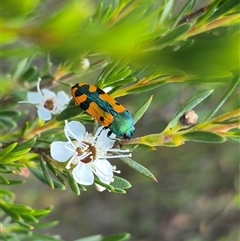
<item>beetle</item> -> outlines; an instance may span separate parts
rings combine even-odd
[[[71,89],[71,93],[76,104],[87,113],[97,120],[100,125],[104,126],[105,129],[109,128],[110,130],[108,134],[108,138],[113,132],[117,137],[124,139],[131,139],[135,130],[134,125],[134,121],[131,115],[128,110],[126,110],[124,106],[119,103],[113,98],[101,89],[93,85],[85,83],[76,83]]]

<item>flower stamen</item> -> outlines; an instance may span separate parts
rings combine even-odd
[[[41,91],[40,86],[41,78],[38,78],[37,87],[38,94],[39,94],[42,99],[43,95]]]
[[[111,155],[101,156],[98,158],[105,158],[103,159],[108,158],[112,159],[115,158],[128,157],[132,157],[132,154],[130,153],[126,155]]]

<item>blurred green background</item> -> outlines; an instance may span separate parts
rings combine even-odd
[[[221,144],[189,143],[177,148],[162,147],[153,152],[133,152],[133,159],[146,167],[154,174],[158,181],[156,183],[140,175],[118,160],[112,162],[121,172],[120,176],[127,179],[132,184],[132,188],[128,190],[126,195],[113,194],[106,191],[102,193],[97,192],[93,187],[89,187],[87,192],[82,192],[80,196],[76,196],[69,189],[65,191],[52,190],[30,174],[25,184],[9,188],[16,193],[17,202],[40,208],[44,208],[53,205],[54,209],[47,220],[59,220],[59,225],[43,233],[60,234],[62,239],[67,241],[96,234],[108,235],[120,232],[129,232],[132,236],[131,240],[136,241],[235,241],[240,240],[239,223],[240,214],[239,209],[239,145],[229,142]],[[207,115],[218,102],[226,89],[231,78],[230,70],[239,68],[239,31],[235,31],[239,25],[217,30],[210,34],[202,34],[196,37],[191,47],[187,46],[176,52],[170,47],[144,55],[139,55],[135,44],[130,41],[136,38],[135,34],[140,36],[146,27],[139,23],[139,28],[130,29],[136,24],[131,23],[128,29],[124,29],[125,25],[118,24],[117,31],[123,30],[122,40],[119,36],[99,25],[89,27],[84,26],[80,35],[68,35],[76,26],[71,25],[75,17],[81,22],[95,11],[99,1],[49,1],[25,0],[20,4],[15,0],[8,0],[6,4],[8,10],[3,21],[3,26],[7,26],[3,40],[6,44],[3,53],[4,60],[2,65],[3,81],[3,94],[11,91],[12,87],[9,81],[10,77],[7,73],[12,71],[25,56],[29,56],[36,50],[33,63],[38,69],[45,68],[46,55],[38,49],[50,51],[54,69],[64,60],[75,61],[88,54],[87,50],[91,48],[89,61],[93,62],[99,58],[91,54],[98,51],[106,53],[112,52],[114,58],[124,55],[132,68],[143,68],[149,65],[150,70],[155,70],[161,74],[178,74],[184,72],[190,74],[198,73],[194,83],[173,83],[145,93],[118,98],[127,107],[131,113],[135,113],[148,97],[153,94],[153,101],[149,109],[143,117],[136,125],[135,137],[151,133],[157,133],[161,132],[181,106],[194,96],[204,90],[215,89],[214,93],[198,106],[195,111],[199,116],[199,122]],[[219,115],[239,105],[239,87],[221,109]],[[79,77],[73,81],[94,83],[100,71],[96,71]],[[174,1],[174,9],[175,15],[186,1]],[[210,1],[196,1],[196,10]],[[75,4],[79,3],[79,8],[71,7],[71,3]],[[104,1],[105,6],[116,1]],[[62,9],[66,10],[59,15],[54,14]],[[109,36],[113,37],[107,42]],[[91,131],[90,124],[87,129]],[[206,80],[211,79],[211,84]],[[149,1],[143,1],[146,5]]]

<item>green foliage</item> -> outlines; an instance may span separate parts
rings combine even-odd
[[[225,141],[226,139],[220,135],[219,135],[215,133],[203,131],[192,131],[188,133],[184,133],[182,136],[185,141],[195,141],[199,142],[214,143],[221,143]]]
[[[134,123],[137,123],[140,118],[141,120],[141,118],[145,112],[146,112],[150,105],[152,100],[152,96],[150,96],[150,97],[139,109],[134,115],[133,120],[134,118]]]
[[[122,241],[129,240],[130,236],[129,234],[117,234],[110,236],[103,239],[102,241]]]
[[[38,179],[44,183],[48,184],[52,189],[56,188],[61,190],[65,190],[65,185],[60,182],[60,181],[53,179],[49,176],[46,177],[46,173],[45,173],[37,168],[30,168],[30,170]]]
[[[155,181],[157,181],[157,180],[154,176],[149,170],[138,163],[129,158],[125,157],[121,158],[122,161],[129,166],[138,172],[147,177]]]
[[[93,124],[93,118],[82,112],[71,100],[66,109],[54,116],[53,120],[45,122],[37,118],[36,109],[29,109],[29,105],[17,102],[26,100],[27,93],[35,91],[38,78],[42,79],[41,86],[45,89],[69,90],[70,86],[78,82],[92,82],[97,86],[105,90],[114,98],[126,96],[138,96],[142,105],[135,111],[134,120],[137,129],[138,121],[151,110],[152,92],[145,102],[140,99],[144,93],[155,90],[164,85],[190,85],[193,90],[190,100],[181,106],[164,129],[128,140],[116,140],[114,152],[120,155],[122,150],[116,150],[119,145],[122,149],[129,148],[132,152],[156,150],[157,147],[177,147],[189,142],[221,143],[229,141],[239,144],[240,140],[239,122],[240,110],[235,102],[225,105],[236,92],[239,87],[239,43],[240,33],[239,29],[240,9],[238,0],[215,0],[196,10],[197,0],[186,1],[185,5],[174,12],[175,1],[147,1],[143,0],[109,1],[78,1],[72,0],[60,3],[52,1],[22,0],[20,6],[16,0],[2,1],[1,36],[3,64],[0,89],[1,103],[0,125],[1,131],[1,149],[0,182],[2,187],[0,191],[0,206],[3,211],[1,224],[3,240],[42,240],[62,240],[57,236],[50,236],[39,234],[34,230],[53,227],[57,222],[39,223],[39,219],[45,217],[51,212],[51,208],[41,209],[32,208],[27,205],[15,203],[15,194],[6,188],[11,186],[25,183],[24,171],[29,170],[39,180],[53,189],[65,190],[69,187],[77,196],[86,191],[86,187],[76,182],[71,172],[65,168],[65,163],[59,163],[50,156],[50,143],[64,139],[64,120],[77,120],[83,123]],[[103,183],[95,176],[94,183],[113,193],[124,194],[131,186],[130,182],[119,176],[114,176],[114,181],[109,184]],[[122,161],[134,170],[156,182],[155,176],[145,167],[129,157],[120,157]],[[81,241],[112,241],[129,240],[130,234],[117,234],[103,238],[99,235],[77,240]],[[181,118],[195,107],[199,109],[200,123],[181,123]],[[206,109],[204,100],[208,97],[219,99],[214,108]],[[227,89],[220,99],[214,95],[213,90],[224,85]],[[90,67],[83,66],[82,58],[90,60]],[[13,174],[21,177],[12,180]]]
[[[109,63],[99,76],[95,84],[101,88],[108,87],[106,86],[120,87],[126,84],[128,84],[136,81],[136,76],[135,78],[133,73],[132,75],[132,71],[129,66],[125,64],[120,61],[115,62],[115,61]]]
[[[113,181],[112,185],[115,189],[118,188],[116,189],[120,189],[124,190],[122,189],[127,189],[131,187],[131,184],[129,182],[122,178],[117,176],[114,177],[114,183]]]
[[[130,236],[129,234],[122,233],[120,234],[116,234],[103,238],[102,236],[98,235],[88,237],[75,240],[73,241],[125,241],[129,240]]]
[[[127,192],[123,189],[127,189],[131,187],[131,184],[126,180],[122,178],[116,176],[115,175],[114,180],[111,184],[112,185],[106,184],[97,179],[95,179],[95,184],[97,184],[101,186],[114,193],[123,194],[124,194]]]

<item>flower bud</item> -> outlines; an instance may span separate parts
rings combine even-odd
[[[198,115],[193,111],[195,110],[191,110],[186,112],[179,118],[180,123],[184,126],[189,126],[193,125],[197,123]]]
[[[80,63],[81,65],[81,70],[85,71],[90,67],[90,63],[88,59],[87,58],[83,58]]]

